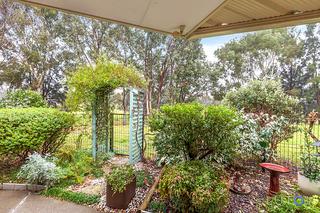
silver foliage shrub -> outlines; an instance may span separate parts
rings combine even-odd
[[[35,184],[41,184],[49,186],[59,181],[59,180],[62,176],[62,169],[59,167],[54,163],[54,159],[50,159],[48,156],[44,156],[44,157],[37,153],[34,153],[28,157],[26,162],[20,169],[20,170],[18,174],[18,178],[20,178],[25,179],[28,183]]]
[[[254,156],[262,158],[262,160],[270,160],[275,158],[276,150],[279,143],[287,137],[286,132],[288,128],[290,128],[289,120],[283,116],[270,115],[265,113],[261,113],[257,114],[253,113],[242,114],[242,115],[243,123],[238,129],[241,134],[239,142],[240,147],[238,151],[242,157],[250,157]]]

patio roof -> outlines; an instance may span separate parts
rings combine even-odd
[[[244,32],[272,28],[319,22],[320,20],[320,0],[21,0],[21,1],[40,6],[48,7],[82,15],[141,28],[148,30],[166,33],[187,38],[195,38]]]

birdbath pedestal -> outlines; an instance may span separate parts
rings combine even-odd
[[[270,173],[270,181],[269,192],[269,196],[272,196],[278,193],[280,190],[279,178],[280,174],[285,173],[289,173],[290,171],[289,169],[283,166],[271,163],[259,163],[260,167],[267,169]]]

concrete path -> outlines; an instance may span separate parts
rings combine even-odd
[[[0,190],[0,213],[61,213],[97,213],[99,212],[91,208],[67,202],[45,197],[27,192],[23,191],[8,191]]]

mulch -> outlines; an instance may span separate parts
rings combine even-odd
[[[252,191],[249,195],[241,195],[231,192],[230,195],[229,205],[225,211],[225,213],[254,213],[259,212],[259,208],[261,208],[261,204],[267,199],[269,198],[268,194],[269,184],[269,172],[267,171],[263,172],[256,162],[247,162],[240,168],[229,168],[227,171],[231,178],[236,172],[240,172],[242,180],[243,178],[245,183],[246,183],[251,187]],[[280,175],[280,189],[291,194],[294,193],[294,190],[297,183],[297,167],[293,166],[287,163],[283,166],[286,166],[290,169],[290,173],[286,174]]]
[[[223,213],[258,213],[263,203],[269,198],[268,194],[269,184],[269,172],[267,171],[263,172],[261,168],[259,167],[258,162],[250,161],[245,162],[241,162],[241,166],[227,168],[227,172],[229,177],[233,177],[235,173],[240,173],[241,180],[245,183],[251,187],[251,193],[247,195],[242,195],[230,192],[229,204]],[[291,194],[295,192],[295,187],[297,184],[297,167],[291,165],[291,164],[287,162],[280,165],[287,166],[290,170],[290,173],[281,175],[280,178],[280,186],[281,190]],[[152,198],[153,201],[160,200],[159,194],[155,193]]]
[[[258,213],[261,206],[269,197],[268,195],[269,181],[269,171],[262,171],[257,162],[251,161],[240,162],[241,166],[226,168],[229,177],[233,177],[236,173],[240,174],[240,181],[251,187],[252,190],[250,194],[246,195],[242,195],[230,192],[229,204],[224,212],[227,213]],[[150,188],[150,184],[136,189],[136,195],[129,205],[128,209],[122,210],[111,209],[105,205],[105,190],[101,190],[101,201],[93,206],[90,206],[102,212],[136,212],[138,208],[144,200],[145,196]],[[291,194],[295,193],[295,187],[297,184],[297,167],[291,165],[290,163],[280,163],[290,169],[290,173],[281,175],[280,178],[280,184],[281,190]],[[145,170],[154,178],[158,176],[160,171],[160,168],[156,166],[154,162],[150,161],[145,163],[138,163],[135,167],[136,170]],[[152,199],[153,201],[160,200],[158,193],[154,193]],[[113,160],[116,162],[121,162],[120,164],[124,163],[122,157]],[[103,179],[103,184],[96,180],[99,185],[105,185],[105,184]]]

